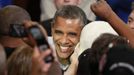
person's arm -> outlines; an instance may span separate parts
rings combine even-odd
[[[45,45],[47,43],[37,44],[38,41],[36,40],[40,39],[39,40],[43,41],[46,39],[47,42],[47,35],[45,29],[43,29],[43,27],[36,22],[30,21],[25,21],[23,25],[24,25],[26,31],[28,31],[27,34],[28,32],[27,38],[28,39],[23,41],[25,41],[31,46],[35,49],[33,49],[34,51],[32,57],[32,67],[31,74],[29,75],[48,75],[48,74],[50,70],[50,68],[53,63],[54,62],[47,62],[43,60],[46,58],[51,54],[52,54],[52,50],[49,46],[47,49],[42,50],[43,48],[41,50],[41,46]],[[30,32],[30,29],[28,28],[36,26],[40,32],[35,32],[34,33]],[[36,38],[35,40],[35,37],[31,35],[35,33],[36,35],[36,37],[38,36],[39,37],[40,34],[41,38],[44,38],[42,39],[37,38],[39,39]],[[37,29],[35,30],[37,31]]]
[[[65,73],[64,71],[64,75],[76,75],[77,70],[78,66],[78,56],[79,58],[78,51],[80,50],[76,49],[75,49],[73,54],[71,55],[70,59],[71,63],[69,67]]]
[[[127,38],[128,39],[131,46],[134,47],[134,32],[130,29],[132,28],[130,28],[116,15],[111,8],[106,2],[107,1],[101,0],[91,5],[91,9],[96,15],[97,16],[98,16],[106,20],[115,30],[118,34],[122,36]]]

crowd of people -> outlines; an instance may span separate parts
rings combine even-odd
[[[107,1],[103,0],[99,0],[92,4],[89,8],[96,16],[104,20],[102,21],[92,21],[88,19],[84,11],[78,6],[81,0],[54,0],[56,8],[57,8],[53,18],[41,22],[37,21],[33,21],[33,19],[30,15],[27,10],[19,6],[15,5],[8,5],[0,8],[0,75],[134,75],[134,37],[134,10],[133,7],[127,19],[127,23],[120,18],[112,8],[109,4],[108,0]],[[134,2],[132,0],[132,5]]]

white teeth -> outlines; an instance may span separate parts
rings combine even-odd
[[[67,47],[60,46],[62,50],[63,48],[64,50],[69,48]]]

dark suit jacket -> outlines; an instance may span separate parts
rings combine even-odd
[[[46,20],[42,22],[41,21],[41,26],[42,24],[45,29],[46,29],[48,36],[52,36],[51,33],[51,23],[53,19],[52,18],[47,20]]]

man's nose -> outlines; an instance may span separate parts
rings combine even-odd
[[[63,36],[61,40],[61,43],[64,44],[68,44],[69,42],[69,40],[67,36]]]

